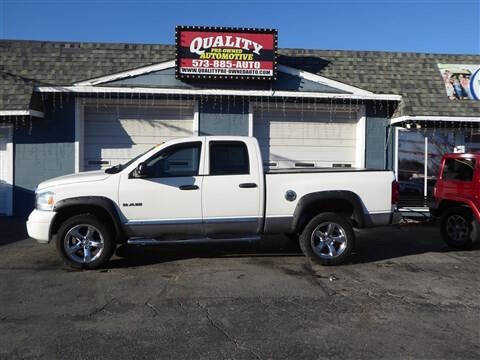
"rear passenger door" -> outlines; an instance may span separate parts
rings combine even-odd
[[[210,164],[205,164],[208,170],[203,180],[202,197],[202,204],[204,228],[207,235],[250,234],[256,234],[260,229],[262,217],[261,200],[261,181],[258,169],[254,168],[249,160],[248,145],[242,141],[222,141],[210,140],[207,145],[207,158]]]

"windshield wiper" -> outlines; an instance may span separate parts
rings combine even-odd
[[[106,173],[110,174],[114,174],[119,172],[123,169],[123,165],[121,164],[117,164],[119,165],[116,165],[106,169],[105,172]]]

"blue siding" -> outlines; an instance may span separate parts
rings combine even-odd
[[[390,121],[390,114],[387,113],[387,108],[384,103],[380,108],[380,104],[372,103],[367,104],[366,119],[366,149],[365,160],[366,168],[373,169],[393,169],[394,149],[394,132],[389,125]]]
[[[347,93],[347,92],[325,85],[284,73],[278,72],[277,80],[273,82],[257,81],[253,80],[251,81],[209,80],[198,80],[182,81],[175,78],[175,68],[170,68],[134,77],[122,79],[103,84],[107,86],[144,87],[162,87],[185,88],[226,88],[267,90],[310,91],[329,93]]]
[[[143,87],[173,87],[186,88],[184,87],[192,88],[192,86],[187,83],[180,80],[176,79],[175,74],[175,69],[173,68],[166,69],[146,74],[128,78],[112,81],[108,83],[101,85],[114,86]]]
[[[385,148],[387,132],[386,125],[389,121],[385,118],[371,117],[367,117],[366,122],[366,154],[365,163],[367,168],[374,169],[386,169],[386,157]]]
[[[236,99],[234,104],[232,99],[228,100],[225,98],[219,101],[210,100],[201,102],[199,106],[199,135],[227,135],[248,136],[248,112],[249,108],[248,101],[243,101]]]
[[[25,216],[32,210],[34,202],[34,192],[37,185],[44,180],[74,172],[75,156],[74,144],[75,132],[75,113],[74,100],[63,99],[61,106],[58,97],[55,101],[56,111],[51,111],[54,105],[51,100],[46,103],[45,119],[33,119],[31,129],[27,126],[18,127],[14,133],[14,177],[13,212],[15,216]]]

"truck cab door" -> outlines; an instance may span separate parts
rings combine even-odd
[[[248,235],[257,234],[260,230],[263,223],[263,174],[259,171],[256,161],[250,161],[249,150],[255,152],[253,145],[243,141],[209,140],[206,149],[208,162],[205,166],[206,175],[203,180],[202,195],[202,202],[204,229],[207,236],[235,235],[240,234]]]
[[[135,169],[121,178],[119,189],[119,206],[123,215],[126,219],[125,226],[129,236],[150,237],[181,238],[185,236],[203,236],[201,193],[203,176],[199,176],[201,165],[203,141],[195,141],[174,144],[157,152]],[[141,168],[141,174],[137,173]]]

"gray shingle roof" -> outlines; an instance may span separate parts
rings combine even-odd
[[[293,49],[279,49],[279,63],[308,71],[379,94],[383,93],[403,95],[403,99],[394,116],[409,115],[452,116],[480,116],[480,101],[463,100],[459,101],[448,100],[437,63],[480,64],[480,55],[457,55],[392,52],[346,51]],[[175,47],[170,45],[89,43],[29,41],[0,40],[0,110],[25,110],[29,108],[34,85],[70,85],[76,82],[149,65],[174,59]]]

